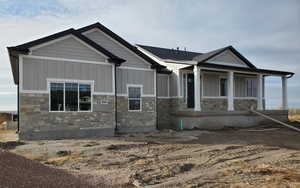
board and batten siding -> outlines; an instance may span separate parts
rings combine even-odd
[[[203,92],[203,96],[210,96],[214,97],[219,96],[219,82],[220,76],[224,76],[224,74],[220,75],[221,74],[204,73],[203,74]],[[225,76],[226,78],[226,73]]]
[[[170,88],[169,86],[170,92],[170,97],[177,97],[178,95],[178,86],[179,88],[178,83],[178,76],[173,72],[174,73],[170,74],[169,79]]]
[[[138,70],[128,69],[124,69],[120,67],[121,68],[117,68],[116,74],[117,86],[117,93],[120,94],[126,94],[127,96],[127,86],[128,84],[141,85],[143,86],[143,95],[154,95],[154,80],[155,73],[154,71],[150,69],[149,71]]]
[[[60,58],[70,59],[83,60],[101,62],[105,62],[106,58],[102,55],[93,50],[88,47],[77,40],[73,37],[71,36],[53,43],[39,48],[35,49],[32,50],[32,55],[41,56]]]
[[[110,37],[106,35],[99,30],[96,30],[84,33],[83,32],[84,35],[98,44],[109,51],[117,56],[126,60],[127,61],[121,65],[123,66],[133,67],[144,68],[149,68],[150,64],[144,61],[128,49],[110,38]]]
[[[234,55],[231,51],[227,50],[226,51],[209,60],[208,62],[212,63],[221,64],[229,64],[242,67],[248,67],[244,62]]]
[[[169,75],[165,74],[157,74],[157,96],[160,97],[168,97],[168,93],[169,85],[168,87],[169,83],[169,78],[168,80]]]
[[[247,97],[247,89],[246,80],[248,79],[252,79],[257,81],[257,78],[255,77],[251,77],[247,76],[237,75],[238,76],[234,76],[234,89],[235,91],[234,96],[237,97]],[[257,95],[256,92],[254,97],[258,96]],[[263,83],[263,87],[264,89],[264,85]],[[264,94],[264,90],[263,88],[263,92]]]
[[[47,90],[47,78],[61,79],[86,80],[94,80],[94,92],[106,92],[110,93],[113,92],[113,85],[112,72],[113,66],[109,64],[105,65],[74,62],[39,59],[24,57],[23,60],[23,90],[32,90],[43,91]]]

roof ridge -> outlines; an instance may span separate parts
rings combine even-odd
[[[174,50],[182,52],[195,53],[200,54],[204,54],[202,52],[188,51],[186,50],[182,50],[178,49],[180,50],[169,48],[164,47],[152,46],[139,44],[135,44],[136,46],[145,47],[157,48],[161,49],[170,50]]]

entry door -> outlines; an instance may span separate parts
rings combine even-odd
[[[187,77],[187,107],[190,108],[194,108],[194,74],[188,74]]]

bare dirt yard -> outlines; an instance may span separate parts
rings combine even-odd
[[[173,131],[169,130],[152,133],[126,134],[108,138],[103,138],[96,140],[67,140],[45,141],[30,141],[23,144],[5,148],[11,152],[21,155],[29,159],[38,161],[48,166],[65,170],[71,173],[78,173],[85,177],[85,181],[90,185],[108,185],[128,187],[179,187],[194,188],[198,187],[237,188],[255,188],[259,187],[268,188],[293,188],[300,187],[300,133],[286,129],[272,126],[247,129],[230,129],[218,131],[204,131],[200,130],[186,131]]]

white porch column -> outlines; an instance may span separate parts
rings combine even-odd
[[[257,75],[257,80],[258,84],[257,93],[258,91],[257,96],[257,109],[259,110],[263,110],[263,76],[264,75],[261,74]]]
[[[287,77],[283,76],[282,77],[282,108],[283,110],[287,110],[288,109],[287,98]]]
[[[200,86],[201,82],[200,79],[200,75],[201,71],[199,66],[194,65],[194,70],[193,68],[194,76],[194,101],[195,105],[194,107],[194,111],[201,111],[200,94]]]
[[[228,111],[234,111],[234,88],[233,90],[234,86],[234,74],[231,70],[229,73],[228,71],[228,80],[227,78],[228,82],[227,86],[228,100]]]

